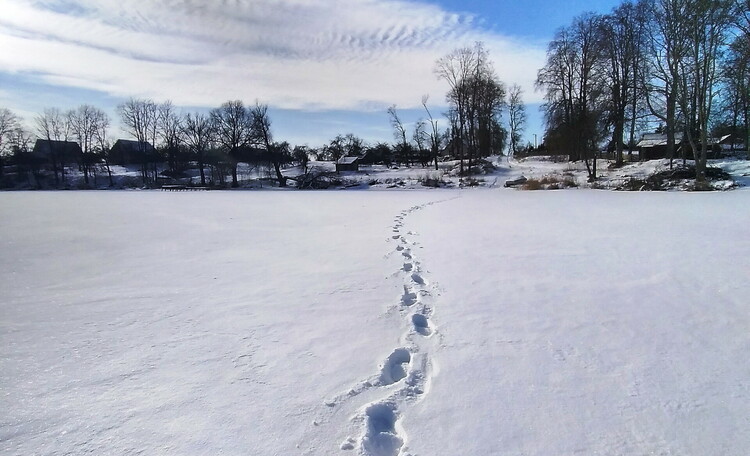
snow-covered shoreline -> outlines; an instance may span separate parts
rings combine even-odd
[[[241,163],[238,169],[240,184],[239,188],[233,188],[227,184],[201,186],[198,170],[194,168],[185,171],[185,177],[178,179],[164,179],[163,185],[191,188],[238,191],[281,190],[294,190],[296,179],[304,175],[320,175],[326,189],[383,190],[484,187],[489,188],[502,187],[505,182],[522,176],[539,181],[550,180],[554,185],[540,185],[539,189],[587,188],[617,190],[641,188],[630,184],[646,180],[655,174],[682,167],[682,160],[659,159],[655,160],[626,162],[622,167],[612,167],[613,162],[609,160],[597,160],[597,181],[589,181],[585,165],[582,161],[572,162],[545,156],[511,159],[501,156],[494,156],[484,160],[477,171],[469,176],[459,177],[460,164],[457,160],[441,161],[437,170],[432,166],[414,166],[359,165],[359,171],[344,171],[336,174],[334,162],[316,161],[310,162],[307,168],[290,167],[283,170],[284,175],[290,179],[288,187],[279,188],[275,178],[266,170]],[[99,176],[96,184],[84,185],[82,176],[74,167],[67,170],[67,183],[59,190],[136,190],[161,189],[162,183],[144,189],[138,167],[112,166],[114,187],[110,187],[106,176]],[[726,172],[725,179],[713,179],[709,186],[714,190],[728,190],[750,186],[750,161],[739,157],[708,160],[708,166]],[[679,179],[663,190],[679,191],[690,190],[694,185],[694,179]],[[14,190],[57,190],[53,188],[36,188],[28,181]],[[684,163],[689,167],[695,162],[688,160]]]

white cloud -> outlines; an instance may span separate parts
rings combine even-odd
[[[536,70],[543,62],[544,50],[478,29],[472,16],[454,14],[429,4],[390,0],[56,0],[5,0],[0,18],[0,65],[6,71],[38,74],[48,83],[99,90],[115,96],[141,96],[172,100],[179,105],[214,106],[228,99],[260,100],[285,109],[374,109],[395,103],[402,107],[417,106],[423,94],[430,94],[435,102],[441,101],[446,88],[432,73],[435,60],[451,50],[481,39],[488,47],[501,80],[524,85],[529,102],[538,99],[532,88]]]

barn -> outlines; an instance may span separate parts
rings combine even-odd
[[[336,172],[347,171],[359,171],[359,157],[353,156],[345,156],[336,161]]]
[[[141,142],[133,140],[118,139],[111,149],[109,154],[111,163],[120,165],[137,164],[143,163],[146,156],[153,154],[155,151],[154,147],[148,142]]]

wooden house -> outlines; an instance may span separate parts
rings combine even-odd
[[[353,156],[345,156],[336,161],[336,172],[347,171],[359,171],[359,161],[360,161],[359,157]]]
[[[76,161],[82,155],[82,150],[79,144],[73,141],[65,141],[37,139],[31,153],[33,157],[41,163],[51,163],[53,158],[59,163],[67,163]]]
[[[645,133],[636,146],[639,152],[639,159],[643,161],[664,158],[668,158],[667,149],[667,135],[659,133]],[[677,134],[675,137],[675,157],[679,156],[678,152],[682,144],[682,134]]]
[[[154,154],[155,150],[153,146],[148,142],[141,142],[133,140],[118,139],[112,147],[110,151],[109,158],[110,163],[120,165],[137,164],[141,164],[148,160],[149,156]]]

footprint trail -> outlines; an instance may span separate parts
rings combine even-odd
[[[354,414],[349,416],[349,425],[337,431],[346,436],[335,444],[343,452],[353,451],[360,456],[406,456],[411,454],[408,445],[407,431],[400,423],[415,402],[423,399],[429,389],[434,363],[433,354],[438,349],[439,330],[432,320],[436,304],[437,286],[429,279],[429,272],[418,257],[418,232],[411,230],[403,233],[408,216],[431,205],[448,200],[443,200],[410,207],[402,211],[394,218],[387,241],[393,245],[393,252],[402,258],[399,269],[387,279],[402,281],[403,292],[388,309],[399,312],[404,322],[404,331],[397,346],[393,348],[373,375],[352,386],[346,391],[326,401],[322,414],[313,421],[313,433],[323,424],[341,426],[340,412]]]

